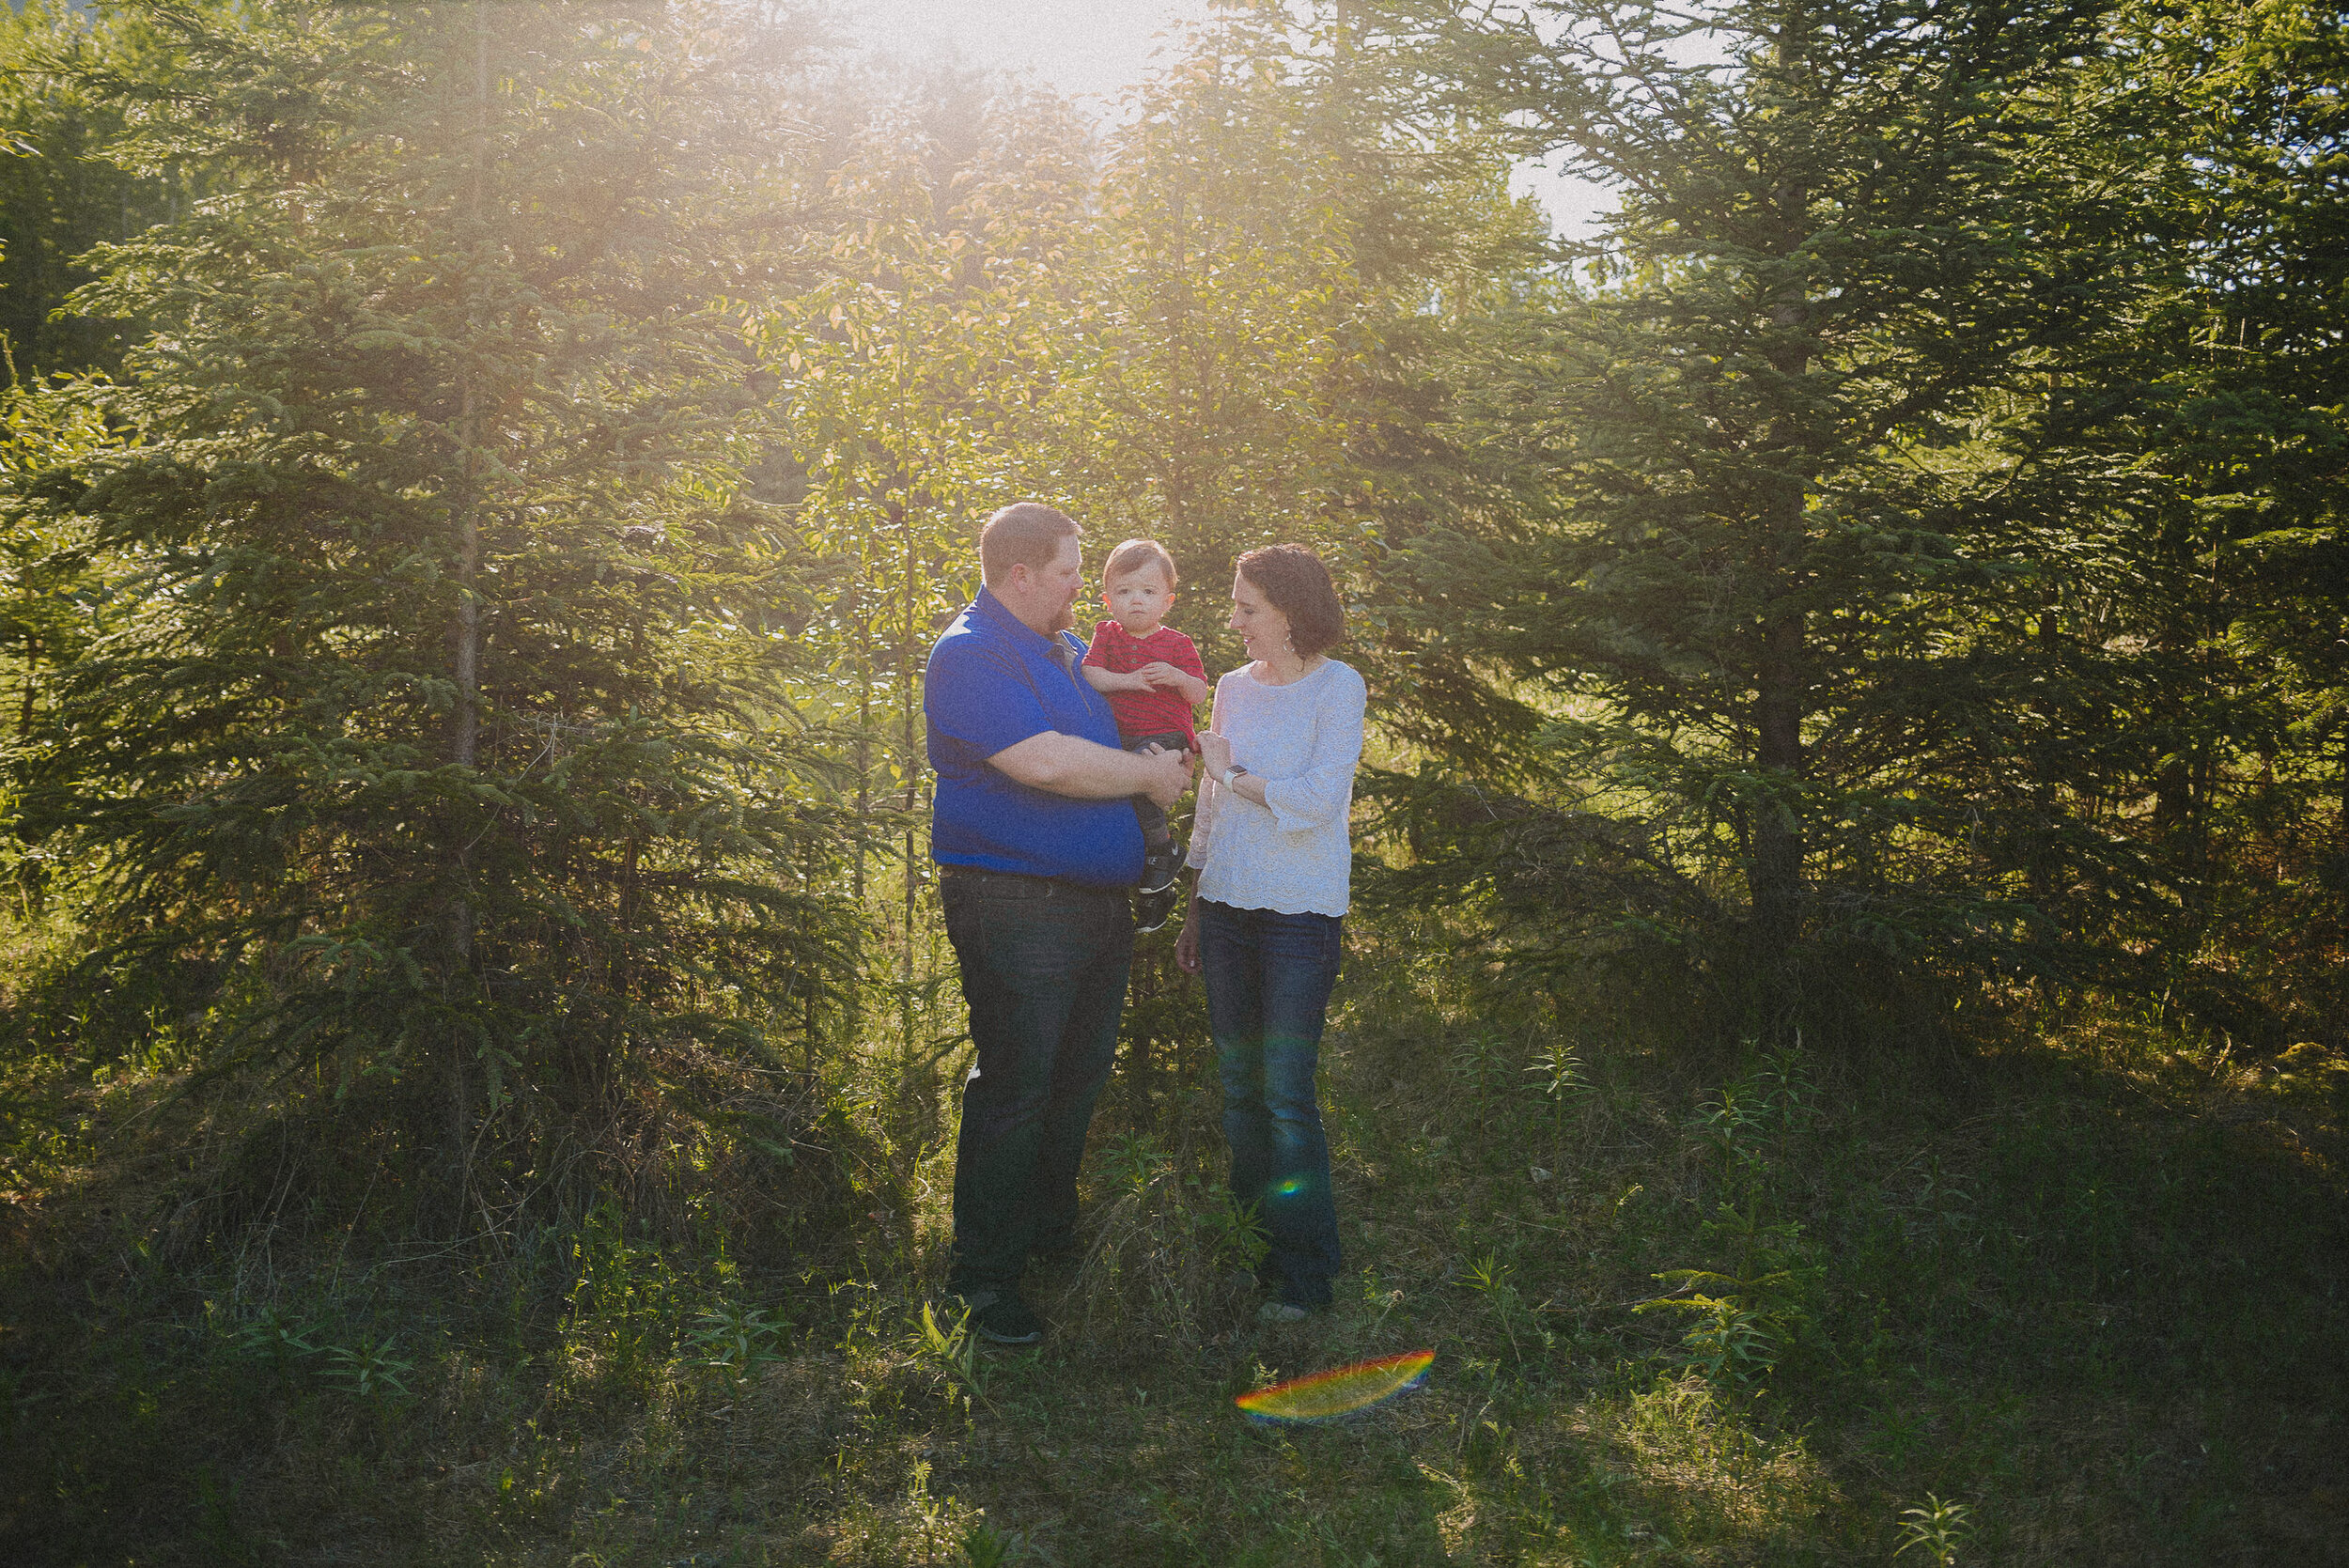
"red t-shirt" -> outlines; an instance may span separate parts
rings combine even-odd
[[[1163,624],[1146,638],[1136,639],[1113,619],[1099,620],[1084,662],[1119,674],[1129,674],[1150,663],[1162,661],[1205,681],[1204,662],[1190,638]],[[1115,716],[1121,736],[1128,738],[1150,734],[1176,732],[1195,738],[1192,705],[1180,691],[1155,686],[1148,690],[1104,692]]]

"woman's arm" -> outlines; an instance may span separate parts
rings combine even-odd
[[[1328,823],[1346,812],[1362,747],[1366,691],[1358,675],[1348,670],[1340,673],[1345,678],[1331,682],[1330,694],[1316,705],[1313,717],[1314,732],[1305,767],[1296,775],[1275,779],[1243,772],[1233,780],[1229,791],[1272,811],[1282,831],[1293,832]],[[1232,762],[1230,741],[1221,736],[1204,733],[1200,736],[1203,774],[1216,780]]]
[[[1211,776],[1203,773],[1195,803],[1186,864],[1196,873],[1206,865],[1211,843],[1216,806],[1221,790],[1211,786]],[[1216,708],[1211,708],[1209,731],[1202,733],[1199,737],[1203,751],[1220,707],[1220,691],[1219,687]],[[1228,758],[1228,742],[1224,748]]]
[[[1202,965],[1199,949],[1197,877],[1194,872],[1190,893],[1186,908],[1182,928],[1177,939],[1175,958],[1178,969],[1187,974],[1195,976],[1200,972]]]
[[[1222,773],[1232,763],[1232,746],[1227,737],[1209,730],[1198,734],[1204,776],[1216,781],[1220,786],[1243,799],[1261,806],[1266,804],[1268,781],[1259,774],[1249,772],[1238,774],[1227,784],[1222,784]]]

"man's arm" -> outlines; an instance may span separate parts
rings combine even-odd
[[[1032,736],[988,757],[988,764],[1022,784],[1072,799],[1096,800],[1147,794],[1164,810],[1177,804],[1190,781],[1190,753],[1180,751],[1130,753],[1060,732],[1046,732]]]

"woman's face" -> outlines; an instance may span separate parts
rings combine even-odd
[[[1260,589],[1240,573],[1236,573],[1232,595],[1234,608],[1228,628],[1239,633],[1251,660],[1267,660],[1291,649],[1289,617],[1270,604]]]

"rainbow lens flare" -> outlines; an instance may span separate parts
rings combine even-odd
[[[1304,1376],[1237,1396],[1235,1403],[1252,1422],[1269,1426],[1304,1425],[1330,1421],[1361,1412],[1422,1385],[1436,1356],[1430,1349],[1377,1358]]]

